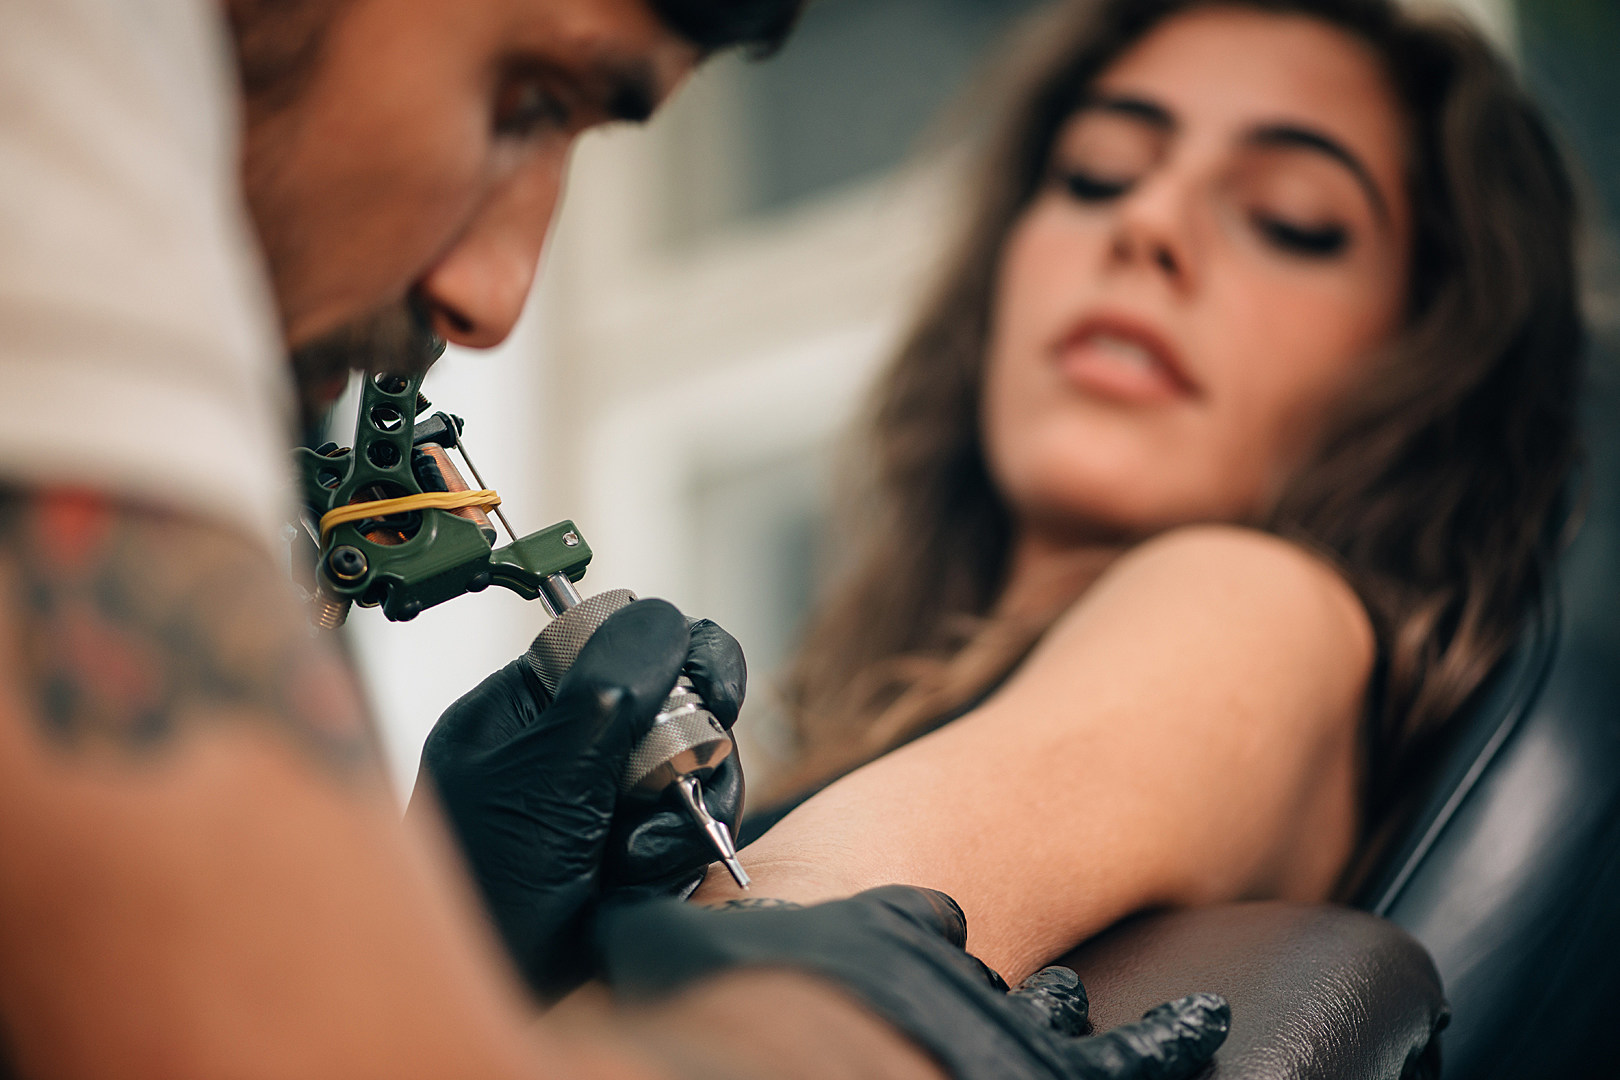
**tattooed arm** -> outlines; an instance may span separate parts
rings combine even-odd
[[[590,1024],[537,1023],[486,933],[441,834],[411,834],[399,823],[352,679],[341,660],[310,634],[270,560],[234,534],[173,515],[117,505],[84,493],[0,493],[0,1030],[18,1073],[46,1077],[447,1077],[662,1077],[669,1071],[713,1076],[702,1048],[681,1050],[683,1009],[758,1019],[739,1028],[773,1052],[739,1059],[816,1061],[815,1055],[776,1053],[783,1045],[814,1046],[833,1029],[867,1075],[933,1075],[917,1051],[839,997],[790,979],[792,994],[761,997],[747,975],[670,1006],[665,1023],[643,1014],[632,1039],[605,1010]],[[768,1006],[798,1000],[790,1016]]]
[[[301,626],[287,589],[260,550],[240,538],[176,515],[122,508],[88,492],[57,491],[34,495],[8,494],[0,503],[0,557],[10,578],[5,610],[25,632],[15,641],[14,670],[22,703],[35,709],[42,736],[63,759],[90,756],[129,760],[162,759],[188,734],[221,720],[263,728],[298,747],[303,757],[353,785],[374,780],[375,748],[351,682],[339,659]]]
[[[466,905],[436,864],[441,856],[399,827],[352,680],[339,659],[309,636],[271,561],[237,536],[172,515],[119,507],[83,493],[10,494],[0,511],[0,955],[0,1013],[19,1072],[32,1076],[206,1076],[521,1075],[535,1058],[523,1036],[521,999],[499,976]]]

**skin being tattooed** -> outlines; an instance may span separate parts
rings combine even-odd
[[[282,730],[316,759],[342,774],[371,770],[379,756],[352,678],[338,655],[308,630],[279,571],[262,551],[229,531],[166,512],[121,506],[93,493],[58,490],[0,493],[0,560],[11,594],[8,606],[22,618],[15,687],[55,747],[80,753],[159,754],[195,725],[239,722],[265,724]]]
[[[779,909],[785,908],[794,909],[802,907],[800,904],[783,899],[766,897],[746,897],[727,900],[710,906],[722,910]]]

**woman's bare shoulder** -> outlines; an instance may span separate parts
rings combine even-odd
[[[1231,682],[1254,679],[1351,704],[1360,700],[1375,659],[1375,641],[1370,619],[1355,592],[1331,564],[1300,545],[1257,530],[1231,526],[1203,525],[1177,528],[1142,543],[1118,559],[1059,622],[1040,650],[1059,663],[1105,655],[1140,678],[1177,678],[1195,673],[1215,694]]]
[[[1229,525],[1193,525],[1170,530],[1140,544],[1121,557],[1098,582],[1093,592],[1098,601],[1117,591],[1136,598],[1181,596],[1184,602],[1171,605],[1182,615],[1195,603],[1217,616],[1242,617],[1247,614],[1289,619],[1275,629],[1295,633],[1313,629],[1372,650],[1373,631],[1366,609],[1348,582],[1329,561],[1301,545],[1261,530]]]

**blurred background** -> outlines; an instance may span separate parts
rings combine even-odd
[[[520,534],[572,517],[597,553],[582,592],[625,586],[717,621],[741,639],[750,661],[750,699],[739,728],[752,786],[768,781],[793,752],[772,685],[793,648],[814,593],[838,556],[839,536],[831,516],[839,460],[866,389],[902,333],[957,222],[955,193],[963,158],[952,137],[983,97],[983,73],[1042,0],[817,0],[781,55],[761,64],[730,56],[709,64],[649,126],[602,131],[583,140],[531,308],[513,339],[492,354],[451,351],[424,387],[436,406],[466,417],[468,447]],[[377,611],[356,611],[347,630],[374,701],[401,796],[410,791],[422,739],[446,705],[523,651],[546,617],[541,608],[497,589],[429,610],[411,624],[387,624]],[[1518,59],[1583,164],[1596,225],[1620,219],[1620,4],[1613,0],[1439,0],[1464,8]],[[1620,324],[1613,244],[1594,238],[1591,313],[1600,334],[1612,338]]]

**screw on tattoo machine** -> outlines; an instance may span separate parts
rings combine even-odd
[[[517,539],[500,508],[500,497],[485,485],[466,450],[461,418],[436,411],[420,392],[421,375],[377,374],[365,380],[352,449],[331,444],[294,451],[306,507],[305,534],[314,549],[310,597],[316,624],[330,630],[342,625],[353,606],[378,607],[390,621],[408,621],[427,608],[495,584],[542,603],[553,617],[524,657],[547,690],[554,692],[587,640],[610,615],[636,600],[628,590],[613,590],[583,600],[575,588],[593,554],[571,520]],[[635,748],[620,781],[625,797],[654,801],[672,790],[740,886],[749,885],[727,825],[712,816],[702,800],[702,785],[735,749],[731,737],[704,705],[690,680],[682,676],[644,740]],[[513,541],[500,548],[488,511],[493,511]],[[448,454],[457,450],[478,486],[468,485]]]

